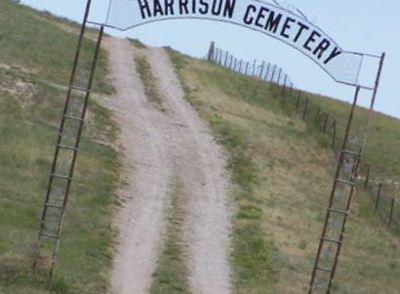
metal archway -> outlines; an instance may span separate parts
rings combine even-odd
[[[89,22],[89,16],[92,0],[87,0],[85,12],[80,32],[63,111],[46,195],[41,216],[38,243],[39,250],[50,241],[52,258],[49,279],[52,279],[62,232],[62,228],[72,182],[90,95],[104,31],[106,27],[122,30],[127,30],[152,22],[173,19],[197,19],[221,21],[255,30],[286,43],[311,59],[337,82],[355,87],[355,93],[347,124],[345,135],[337,164],[325,220],[311,277],[309,293],[330,293],[344,239],[344,234],[354,193],[361,160],[367,140],[369,125],[374,112],[374,107],[385,57],[384,52],[381,56],[345,51],[321,29],[310,22],[298,9],[296,14],[279,6],[256,0],[173,0],[166,0],[162,3],[158,0],[110,0],[107,19],[104,23]],[[352,151],[348,143],[359,94],[361,89],[373,91],[367,121],[365,125],[363,143]],[[88,24],[98,26],[99,30],[95,49],[87,79],[83,82],[77,81],[77,76],[81,75],[78,68],[81,61],[81,50]],[[374,85],[363,85],[359,83],[359,76],[365,57],[380,59],[379,66]],[[351,173],[345,174],[343,170],[344,163],[351,161]],[[338,224],[334,229],[330,227],[331,222]]]

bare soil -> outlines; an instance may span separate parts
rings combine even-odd
[[[116,223],[119,233],[113,265],[111,284],[113,293],[148,293],[152,283],[152,275],[156,269],[159,256],[162,249],[166,226],[166,214],[172,182],[178,177],[183,187],[183,235],[185,263],[190,293],[221,294],[232,292],[231,273],[229,262],[231,252],[232,210],[229,195],[230,176],[226,171],[226,156],[215,140],[207,127],[184,98],[184,93],[167,53],[160,48],[137,49],[124,39],[107,38],[105,42],[110,55],[111,76],[117,91],[116,96],[106,102],[112,108],[121,129],[120,146],[123,156],[123,180],[125,184],[121,186],[120,194],[124,202]],[[139,55],[145,55],[150,64],[163,98],[163,112],[146,98],[143,86],[135,69],[134,58]]]

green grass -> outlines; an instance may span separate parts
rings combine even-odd
[[[162,109],[163,99],[162,95],[158,87],[156,77],[152,74],[151,66],[147,60],[145,56],[139,56],[135,58],[135,63],[136,69],[140,76],[140,78],[144,87],[146,97],[152,102]]]
[[[264,83],[236,74],[207,62],[192,59],[170,50],[170,55],[182,80],[187,98],[213,130],[219,141],[230,152],[230,167],[233,177],[233,188],[237,209],[235,220],[234,243],[232,262],[235,274],[236,293],[305,293],[307,289],[319,239],[332,180],[335,163],[334,156],[329,146],[330,138],[298,119],[288,102],[283,108],[279,96],[279,90]],[[361,192],[357,193],[346,236],[333,293],[394,293],[398,284],[400,254],[397,249],[397,241],[384,229],[371,212],[370,197]],[[343,120],[349,110],[349,105],[342,104]]]
[[[167,213],[168,221],[164,243],[164,248],[159,259],[158,267],[153,276],[153,282],[149,293],[156,294],[162,294],[189,293],[186,274],[182,244],[183,232],[183,228],[182,226],[184,214],[183,209],[183,203],[182,184],[175,178],[174,187],[171,197],[171,202]]]
[[[5,63],[27,69],[44,80],[66,86],[68,82],[77,43],[77,38],[76,34],[68,32],[56,24],[51,22],[42,14],[31,9],[14,3],[10,0],[4,0],[1,5],[0,14],[0,51],[1,63]],[[107,53],[103,50],[101,52],[99,65],[97,68],[96,88],[99,92],[112,93],[113,89],[109,82],[105,79],[107,71],[106,67]],[[94,42],[90,40],[86,40],[83,44],[82,55],[82,66],[79,71],[88,70],[95,46]],[[68,26],[65,21],[59,23]]]
[[[371,165],[373,168],[373,174],[376,179],[385,179],[389,178],[394,180],[399,181],[400,167],[400,155],[397,148],[400,144],[400,120],[381,113],[376,113],[371,124],[369,137],[365,155],[365,161],[364,165]],[[350,104],[318,95],[309,94],[311,101],[314,105],[320,106],[322,110],[331,114],[337,119],[339,126],[339,138],[341,139],[347,121]],[[362,138],[362,134],[367,119],[368,111],[367,109],[359,107],[356,111],[355,121],[354,119],[353,137]]]
[[[48,289],[46,282],[46,277],[41,274],[33,274],[31,268],[33,261],[33,246],[36,241],[39,219],[46,190],[59,122],[66,91],[58,85],[67,85],[76,40],[76,36],[61,29],[58,25],[42,19],[43,15],[8,1],[2,1],[0,13],[0,61],[0,138],[0,216],[0,293],[105,293],[108,283],[108,271],[111,259],[110,247],[113,233],[111,227],[112,214],[116,201],[114,194],[118,177],[118,163],[117,154],[112,146],[118,131],[109,111],[92,99],[89,108],[89,119],[85,129],[78,160],[60,248],[59,260],[53,282]],[[104,77],[106,73],[106,56],[103,51],[95,88],[98,94],[111,93],[114,89]],[[85,43],[84,56],[89,54],[94,47],[94,42],[87,40]]]
[[[234,180],[238,187],[237,192],[235,196],[237,200],[239,208],[235,220],[233,262],[235,266],[237,278],[237,288],[246,293],[249,289],[263,285],[272,284],[275,275],[274,262],[274,245],[272,241],[263,234],[260,222],[262,212],[257,206],[257,200],[254,196],[254,186],[259,180],[255,167],[246,149],[245,136],[245,130],[225,120],[216,113],[208,117],[210,124],[217,134],[219,141],[231,154],[229,166],[232,170]],[[183,82],[186,97],[191,104],[196,104],[197,100],[196,90],[192,92],[182,76],[185,63],[179,54],[169,49],[170,55]]]

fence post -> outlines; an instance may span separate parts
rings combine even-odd
[[[329,113],[326,113],[326,115],[323,127],[323,132],[326,133],[327,124],[330,117]]]
[[[291,83],[289,96],[292,97],[293,87],[294,87],[293,83]]]
[[[224,67],[227,67],[228,60],[228,56],[229,54],[227,50],[225,53],[225,58]]]
[[[268,77],[270,69],[271,64],[269,62],[267,68],[267,69],[264,80],[267,81],[268,81]]]
[[[255,58],[253,65],[253,76],[256,76],[256,66],[257,62]]]
[[[237,63],[237,59],[235,56],[234,61],[234,67],[233,71],[237,72],[236,71]]]
[[[318,118],[318,120],[317,125],[319,130],[322,131],[323,124],[320,122],[323,122],[323,117],[326,117],[326,113],[325,112],[321,112]]]
[[[315,116],[314,121],[314,125],[318,124],[317,123],[317,121],[320,115],[321,109],[319,106]]]
[[[261,66],[259,75],[259,79],[262,79],[262,75],[264,71],[265,66],[265,62],[264,60]]]
[[[277,65],[275,63],[273,70],[271,77],[271,78],[270,82],[273,83],[275,75]]]
[[[334,120],[332,126],[333,131],[332,138],[332,143],[331,145],[333,150],[335,148],[336,140],[336,120]]]
[[[215,49],[215,43],[213,40],[210,45],[208,53],[207,58],[208,61],[212,61],[214,55]]]
[[[309,98],[307,95],[306,99],[305,106],[303,113],[303,120],[306,120],[308,108]]]
[[[368,188],[370,175],[371,167],[369,166],[367,170],[366,178],[365,180],[364,189],[366,190]]]
[[[301,93],[299,89],[298,92],[296,103],[296,113],[298,111],[300,104],[300,97]]]
[[[216,48],[215,47],[214,52],[212,57],[212,61],[215,65],[217,63],[218,57],[218,50],[220,49]]]
[[[246,62],[245,73],[245,75],[248,75],[248,72],[249,62]]]
[[[375,213],[378,211],[379,205],[381,195],[382,185],[384,184],[380,183],[379,186],[379,187],[376,199],[374,211],[375,211]]]
[[[287,78],[287,75],[285,74],[284,82],[282,86],[282,93],[281,94],[283,99],[284,93],[285,95],[285,90]]]
[[[325,114],[325,113],[321,111],[318,116],[317,119],[316,123],[316,127],[321,131],[322,131],[321,121],[322,119]]]
[[[229,69],[232,70],[233,60],[233,55],[230,55]]]
[[[393,198],[391,203],[390,216],[389,214],[388,228],[390,229],[392,224],[393,218],[394,208],[396,200],[397,199]]]
[[[281,67],[279,70],[277,84],[279,85],[280,80],[282,72],[282,71]]]
[[[241,58],[239,65],[239,73],[241,73],[242,69],[242,64],[243,60]]]

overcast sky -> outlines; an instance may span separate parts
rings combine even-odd
[[[277,64],[287,72],[297,87],[317,93],[325,94],[346,101],[351,101],[354,90],[350,87],[338,84],[306,56],[283,43],[258,32],[230,24],[200,20],[173,20],[150,24],[123,33],[108,29],[109,34],[133,37],[153,46],[168,46],[195,57],[201,57],[206,54],[209,44],[212,40],[216,42],[217,46],[228,50],[238,57],[250,60],[266,60]],[[400,118],[400,43],[398,39],[400,28],[400,0],[338,0],[334,1],[300,0],[283,1],[282,5],[292,5],[300,9],[314,23],[320,27],[334,39],[344,50],[370,53],[379,55],[383,52],[387,53],[386,60],[376,107],[380,111]],[[86,0],[22,0],[21,2],[42,10],[47,10],[57,15],[63,16],[77,21],[81,21]],[[107,11],[109,0],[93,0],[91,20],[103,22]],[[372,78],[376,75],[373,68],[368,67],[362,76]],[[370,96],[368,92],[363,92],[362,99],[362,105],[368,105]]]

